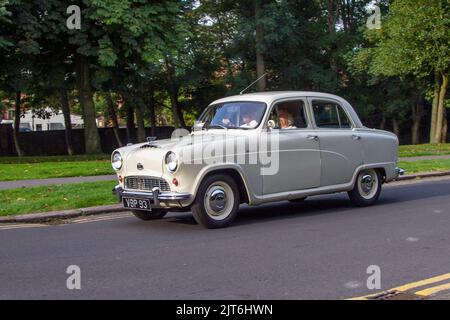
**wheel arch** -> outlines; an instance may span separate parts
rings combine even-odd
[[[215,175],[221,174],[229,176],[235,181],[238,187],[239,192],[240,196],[240,203],[250,203],[252,199],[245,179],[241,171],[234,167],[213,167],[203,172],[196,186],[195,190],[195,194],[197,194],[199,188],[202,182],[208,177]]]

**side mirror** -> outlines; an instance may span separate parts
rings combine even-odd
[[[268,129],[271,130],[275,129],[276,128],[276,124],[274,120],[268,120],[267,125]]]
[[[192,132],[201,130],[203,127],[204,123],[199,121],[195,121],[192,127],[191,128]]]

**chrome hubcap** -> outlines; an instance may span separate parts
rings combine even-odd
[[[220,187],[216,187],[210,194],[209,199],[209,205],[213,212],[217,214],[221,212],[226,206],[227,199],[225,191]]]
[[[361,187],[363,191],[367,194],[368,193],[372,190],[373,186],[373,179],[371,175],[367,174],[365,175],[363,175],[361,179]]]
[[[360,173],[358,180],[358,188],[360,195],[364,198],[369,200],[373,198],[377,193],[379,186],[380,181],[378,179],[377,172],[373,169],[368,169]]]
[[[233,191],[230,186],[226,183],[222,181],[218,181],[210,185],[205,194],[204,201],[204,206],[205,210],[209,217],[215,220],[222,220],[227,218],[232,211],[234,203],[234,196]]]

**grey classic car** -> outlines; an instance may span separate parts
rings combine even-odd
[[[382,184],[393,180],[403,173],[397,166],[398,150],[398,139],[393,133],[368,128],[363,125],[351,105],[345,100],[335,95],[313,92],[284,91],[246,94],[216,100],[206,108],[194,125],[191,132],[176,130],[170,139],[159,140],[149,137],[146,142],[119,148],[112,153],[112,166],[116,170],[119,183],[113,191],[126,208],[131,209],[135,216],[143,220],[161,219],[168,211],[191,211],[196,221],[203,226],[209,228],[225,227],[231,224],[238,214],[239,206],[244,203],[253,206],[275,201],[303,201],[309,196],[342,192],[347,192],[351,201],[358,206],[368,206],[374,204],[380,196]]]

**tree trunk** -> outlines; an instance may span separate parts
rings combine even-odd
[[[442,80],[439,92],[438,104],[436,120],[436,126],[435,130],[434,141],[439,144],[442,140],[442,135],[444,127],[444,117],[445,107],[444,102],[445,104],[445,98],[447,90],[449,79],[447,75],[442,75]]]
[[[338,15],[339,9],[339,0],[327,0],[327,10],[328,14],[327,16],[328,30],[330,41],[330,66],[334,73],[337,73],[337,59],[336,52],[337,48],[336,35],[336,23]]]
[[[420,142],[420,127],[421,121],[423,114],[423,98],[420,94],[416,100],[416,104],[412,106],[412,119],[413,123],[411,129],[411,135],[412,143],[413,145],[421,143]]]
[[[441,141],[442,143],[446,143],[447,142],[448,128],[448,117],[447,110],[445,107],[444,110],[443,125]]]
[[[149,100],[147,106],[147,107],[149,111],[150,120],[151,130],[151,136],[155,136],[156,132],[156,119],[155,106],[154,93],[152,90],[149,94]]]
[[[435,141],[436,128],[437,120],[437,116],[439,100],[440,83],[440,79],[439,74],[436,73],[435,78],[434,92],[432,106],[431,118],[430,131],[430,143],[437,143],[437,141]]]
[[[66,89],[62,89],[61,92],[61,103],[64,120],[65,128],[65,139],[67,151],[67,154],[71,156],[75,153],[74,152],[72,141],[72,127],[70,111],[70,106],[68,94]]]
[[[382,131],[383,130],[385,129],[386,122],[386,118],[383,114],[379,127]]]
[[[400,138],[400,129],[398,121],[396,118],[394,118],[392,119],[393,131],[395,135],[397,135],[398,138]]]
[[[135,129],[134,112],[134,108],[130,105],[129,100],[125,100],[125,105],[127,110],[126,129],[127,135],[127,139],[128,143],[134,143],[135,141]]]
[[[119,132],[119,128],[116,111],[115,110],[115,104],[112,99],[111,92],[107,91],[109,92],[105,92],[104,96],[105,96],[108,108],[109,117],[111,122],[114,135],[117,143],[119,147],[120,147],[124,146],[121,140]]]
[[[76,72],[77,80],[77,86],[80,104],[83,112],[85,145],[85,150],[87,154],[92,154],[101,153],[101,148],[100,137],[97,126],[95,106],[93,100],[93,95],[90,80],[90,67],[88,58],[84,56],[80,56],[77,61],[77,68]]]
[[[139,104],[136,108],[136,115],[138,131],[137,130],[138,138],[138,142],[145,142],[146,138],[145,129],[144,116],[144,112],[143,107],[140,102]]]
[[[261,0],[255,0],[254,4],[255,6],[255,37],[256,45],[255,49],[256,53],[256,66],[257,78],[261,77],[265,72],[265,62],[263,53],[263,49],[264,31],[262,25],[260,21],[261,9]],[[258,81],[257,86],[258,91],[264,91],[266,88],[266,77],[263,77]]]
[[[14,123],[13,138],[16,151],[18,156],[21,157],[24,155],[20,145],[20,128],[21,108],[21,92],[17,91],[15,95],[15,110]]]
[[[175,72],[174,68],[171,62],[169,57],[165,57],[165,62],[167,70],[168,90],[169,95],[171,103],[173,118],[174,125],[176,128],[185,127],[184,119],[181,111],[179,107],[178,97],[178,93],[179,87],[174,83]]]

